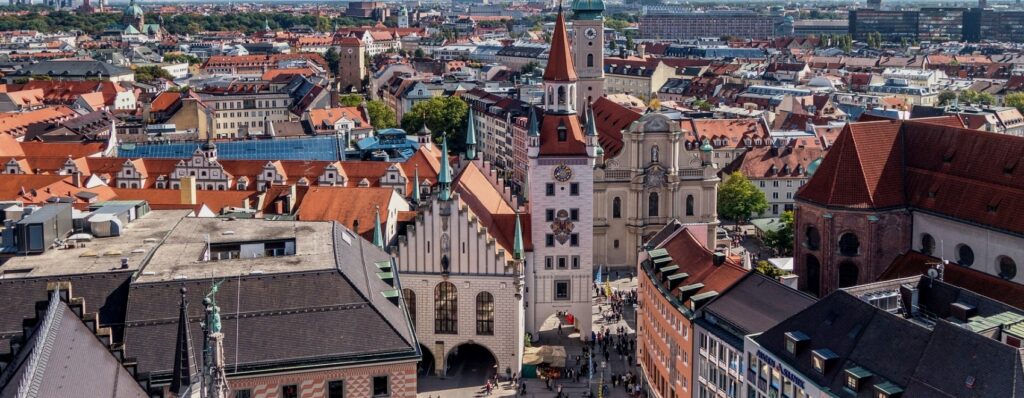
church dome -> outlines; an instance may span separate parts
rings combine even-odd
[[[700,147],[700,150],[704,152],[712,152],[713,148],[708,139],[705,139]]]
[[[124,16],[130,16],[134,17],[143,15],[143,11],[133,0],[123,11]]]
[[[820,165],[822,161],[822,157],[818,157],[818,158],[814,160],[808,165],[807,170],[807,174],[808,176],[812,176]]]

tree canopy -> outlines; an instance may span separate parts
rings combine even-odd
[[[794,215],[793,211],[785,211],[780,216],[779,221],[783,226],[777,230],[771,230],[764,233],[763,243],[774,250],[775,254],[779,256],[791,256],[793,251],[794,237]]]
[[[361,94],[347,94],[340,96],[339,101],[340,106],[350,107],[359,106],[363,102],[364,98]]]
[[[731,174],[726,181],[720,187],[718,193],[718,213],[725,218],[738,223],[749,220],[752,215],[764,212],[769,207],[765,194],[761,191],[742,174],[738,171]]]
[[[464,143],[466,121],[468,110],[468,104],[458,97],[437,97],[417,103],[402,116],[402,128],[411,134],[419,131],[425,123],[433,133],[435,142],[440,142],[441,134],[445,132],[450,147],[457,151],[463,149]]]
[[[173,80],[173,76],[166,70],[158,66],[153,65],[151,66],[139,66],[135,68],[135,80],[144,83],[152,82],[158,78],[162,78],[168,80]]]
[[[1017,108],[1020,112],[1024,113],[1024,92],[1015,92],[1007,94],[1004,98],[1005,105]]]
[[[397,127],[397,120],[395,111],[382,102],[380,101],[369,101],[367,104],[367,112],[371,120],[370,121],[375,129],[383,129]]]

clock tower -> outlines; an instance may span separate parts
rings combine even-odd
[[[561,323],[580,329],[581,337],[589,337],[591,326],[591,300],[593,277],[593,178],[595,161],[600,152],[596,135],[584,132],[578,113],[579,79],[572,59],[564,16],[560,8],[551,42],[548,63],[543,76],[544,95],[541,119],[532,108],[528,125],[528,152],[529,164],[527,185],[531,222],[532,261],[527,262],[525,273],[527,305],[526,330],[534,336],[553,315],[561,314]]]
[[[573,39],[574,59],[579,79],[579,87],[580,93],[577,104],[577,109],[581,110],[586,109],[585,105],[604,95],[604,51],[605,45],[603,12],[605,8],[602,0],[574,0],[572,4],[573,18]]]

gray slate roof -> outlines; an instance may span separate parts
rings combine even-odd
[[[389,260],[389,255],[352,233],[351,244],[342,236],[348,231],[336,223],[333,227],[336,268],[227,278],[221,283],[217,298],[221,309],[226,363],[230,364],[229,377],[237,365],[238,372],[277,369],[297,364],[330,366],[348,363],[416,359],[418,347],[403,308],[391,303],[381,292],[393,288],[378,278],[375,262]],[[201,301],[213,282],[209,279],[172,282],[134,283],[130,289],[125,335],[126,355],[137,358],[139,373],[151,373],[157,383],[168,380],[172,369],[181,286],[188,289],[190,325],[193,347],[202,347],[200,321],[203,311]]]
[[[65,76],[72,77],[101,77],[118,76],[132,74],[131,70],[99,61],[89,60],[64,60],[60,61],[42,61],[35,63],[25,64],[18,70],[10,75],[21,76],[47,75],[56,78]]]
[[[5,398],[17,397],[21,388],[29,397],[52,398],[77,396],[86,392],[90,397],[148,397],[146,393],[108,349],[69,307],[58,298],[52,297],[42,323],[32,333],[27,343],[19,352],[12,365],[0,375],[0,397]]]
[[[1024,371],[1022,367],[1020,350],[941,319],[935,319],[936,325],[931,329],[880,309],[844,291],[837,291],[755,338],[757,343],[814,383],[834,391],[844,391],[846,370],[858,366],[873,373],[865,387],[856,393],[849,391],[843,396],[872,397],[875,385],[891,382],[904,389],[906,397],[1024,397]],[[839,357],[821,375],[811,366],[812,350],[829,349]],[[795,331],[805,333],[811,340],[794,355],[785,350],[785,333]]]

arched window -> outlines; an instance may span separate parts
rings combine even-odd
[[[621,218],[621,200],[618,196],[613,199],[612,217],[616,219]]]
[[[549,88],[548,90],[547,97],[547,101],[548,105],[553,105],[554,103],[554,93],[553,88]]]
[[[476,302],[476,330],[478,335],[494,335],[494,303],[493,296],[488,292],[481,292],[477,295]]]
[[[560,105],[565,105],[566,101],[566,90],[564,86],[559,86],[557,90],[558,95],[557,104]]]
[[[593,67],[594,65],[594,55],[592,54],[588,54],[586,64],[587,62],[587,67]]]
[[[659,162],[659,146],[655,145],[651,147],[651,162]]]
[[[649,196],[648,217],[657,217],[659,213],[659,200],[658,193],[652,192]]]
[[[406,288],[402,290],[405,303],[412,325],[415,330],[416,327],[416,300],[415,293],[410,289]]]
[[[693,216],[694,214],[694,199],[693,195],[688,195],[686,199],[686,215],[689,216]]]
[[[815,226],[807,225],[805,232],[805,238],[806,247],[811,250],[817,250],[820,246],[820,234],[818,230]]]
[[[816,296],[820,295],[820,271],[821,267],[820,262],[815,256],[809,254],[805,256],[806,279],[806,290]]]
[[[843,288],[856,285],[858,283],[859,273],[859,269],[857,265],[852,262],[845,261],[839,264],[839,288]]]
[[[1011,280],[1016,276],[1017,272],[1017,267],[1014,260],[1007,256],[1000,256],[997,260],[997,264],[999,273],[998,276],[1004,279]]]
[[[957,261],[960,265],[968,267],[973,265],[974,259],[974,255],[973,251],[971,247],[965,244],[961,244],[957,246]]]
[[[927,255],[932,255],[934,251],[935,247],[935,240],[930,234],[924,233],[921,237],[921,242],[920,253]]]
[[[457,291],[455,285],[449,282],[441,282],[435,288],[435,334],[457,334],[457,316],[458,312],[457,299]]]
[[[859,240],[857,236],[853,233],[846,233],[840,236],[839,243],[839,250],[841,255],[846,256],[855,256],[859,254]]]

